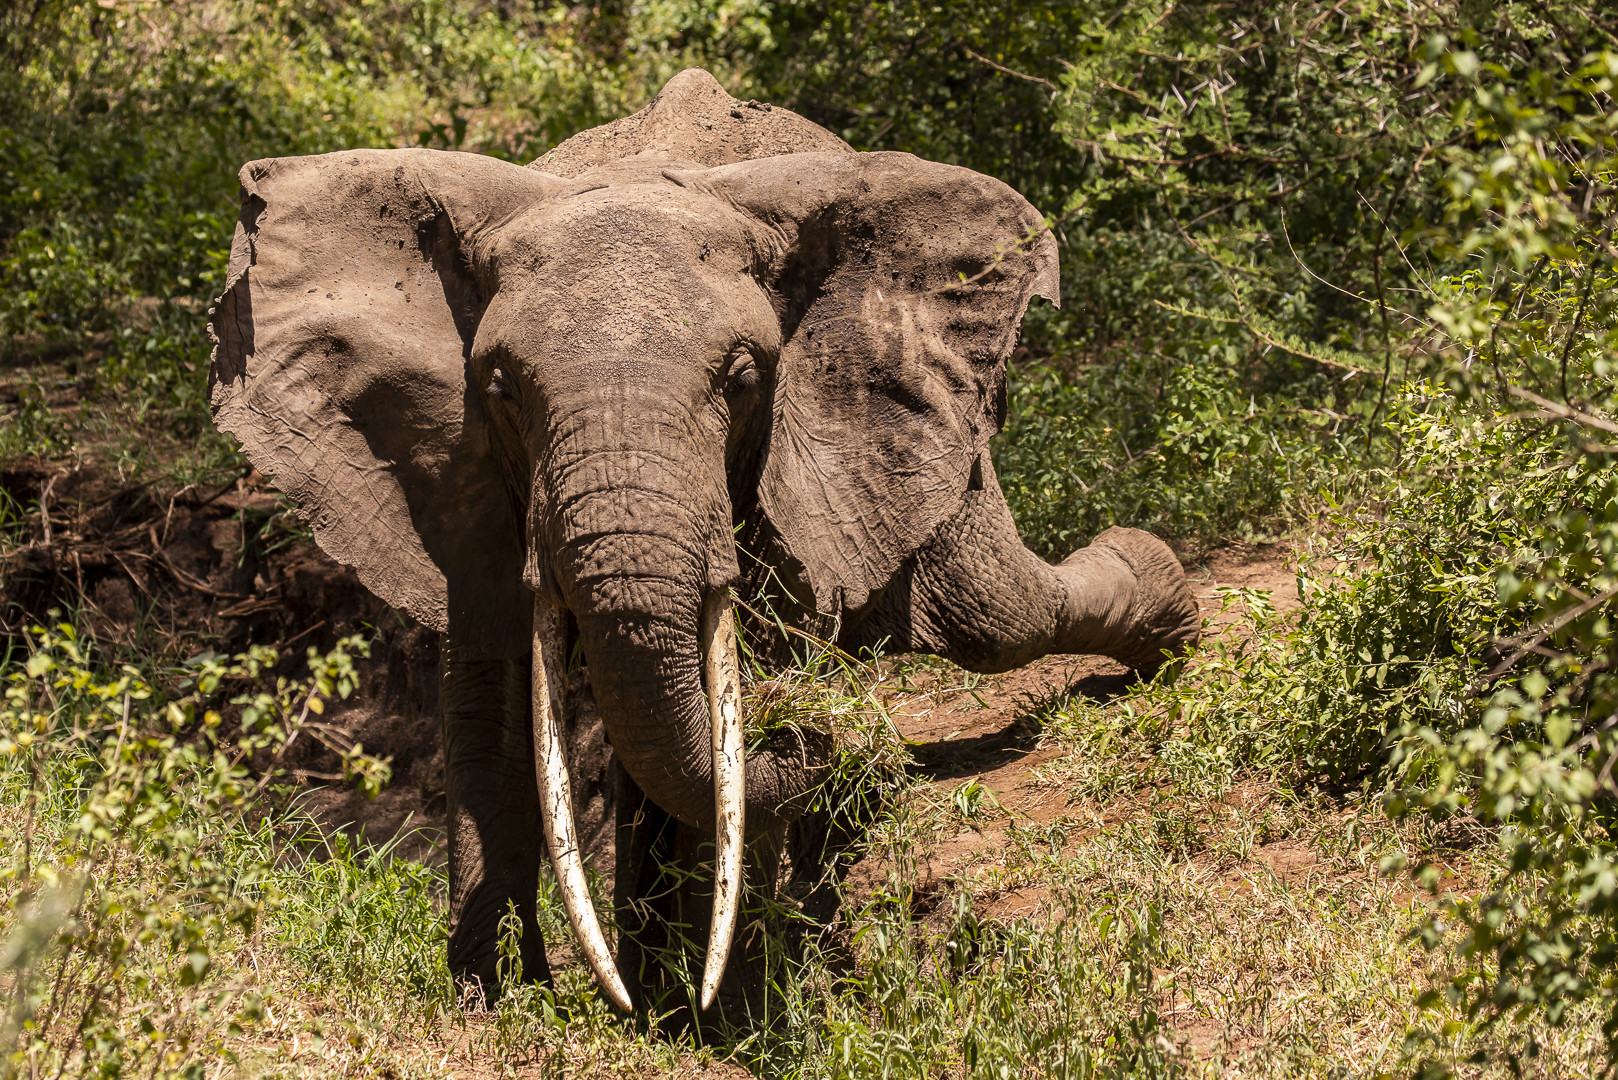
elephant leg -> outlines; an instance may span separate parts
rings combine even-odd
[[[662,998],[662,961],[671,946],[679,947],[678,936],[671,943],[670,922],[674,915],[666,898],[657,888],[662,866],[671,856],[675,821],[645,796],[620,764],[614,759],[613,772],[616,789],[617,827],[615,838],[614,905],[618,930],[616,963],[636,1008],[645,1009]]]
[[[718,1035],[726,1024],[754,1028],[767,1020],[772,927],[758,917],[759,900],[774,897],[787,828],[779,825],[749,839],[746,849],[746,897],[724,977],[713,1007],[693,1019],[712,913],[714,836],[681,824],[646,798],[619,766],[619,826],[616,851],[616,902],[619,926],[617,966],[638,1008],[663,1017],[670,1027],[693,1027],[700,1039]]]
[[[1199,638],[1200,614],[1179,562],[1164,543],[1144,531],[1113,527],[1056,566],[1045,562],[1023,545],[987,456],[981,462],[982,482],[968,493],[961,515],[940,527],[860,621],[843,635],[846,643],[869,648],[885,640],[890,651],[932,652],[980,673],[1005,671],[1049,654],[1101,654],[1150,673],[1161,663],[1163,650],[1180,651]]]
[[[443,727],[448,821],[449,907],[448,965],[457,983],[488,1003],[498,995],[498,926],[512,903],[523,925],[520,954],[524,979],[549,981],[550,973],[536,919],[537,877],[544,844],[538,801],[528,708],[530,690],[528,660],[469,659],[446,647],[442,670]]]

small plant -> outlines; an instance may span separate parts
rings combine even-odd
[[[9,886],[0,971],[7,1012],[0,1033],[0,1075],[36,1075],[43,1069],[88,1074],[135,1067],[157,1075],[189,1075],[196,1063],[228,1057],[238,1033],[264,1019],[263,992],[231,974],[233,957],[280,901],[276,819],[264,815],[264,793],[280,774],[279,762],[300,734],[322,741],[341,757],[345,776],[372,792],[387,780],[388,766],[316,721],[330,699],[348,696],[354,685],[353,657],[365,654],[365,641],[350,638],[325,655],[310,651],[311,677],[262,685],[278,657],[260,648],[228,660],[208,654],[154,679],[129,666],[108,670],[73,625],[29,628],[25,655],[10,654],[4,668],[5,698],[0,710],[0,807],[6,833],[21,839],[0,869]],[[238,718],[228,723],[220,709],[231,706]],[[248,688],[224,701],[232,683]]]
[[[1005,816],[1007,812],[992,790],[977,779],[973,778],[955,788],[951,796],[951,806],[954,812],[964,824],[975,827],[975,823],[981,820]]]

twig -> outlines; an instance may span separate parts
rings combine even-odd
[[[282,601],[269,597],[255,597],[221,610],[217,613],[220,617],[229,618],[241,618],[263,611],[272,610],[282,606]]]
[[[133,572],[124,561],[119,552],[110,550],[108,554],[124,571],[134,585],[150,599],[156,601],[149,589]],[[142,555],[136,551],[129,554]]]
[[[327,625],[327,620],[322,620],[289,639],[279,643],[272,647],[278,654],[283,650],[290,647],[294,643]]]
[[[968,56],[1002,73],[1027,81],[1042,85],[1050,89],[1054,93],[1060,93],[1060,87],[1044,78],[1023,73],[997,63],[968,48],[964,50]]]
[[[169,535],[173,510],[178,499],[195,489],[195,484],[188,484],[177,492],[169,499],[167,509],[165,513],[162,534],[162,539],[165,544]]]
[[[1593,262],[1588,272],[1574,321],[1568,332],[1561,354],[1559,365],[1559,379],[1562,398],[1567,399],[1569,395],[1567,386],[1567,367],[1573,343],[1585,313],[1596,273],[1596,267]]]
[[[1485,685],[1511,669],[1525,656],[1532,652],[1537,652],[1544,641],[1576,619],[1604,603],[1618,596],[1618,588],[1614,588],[1587,600],[1583,603],[1557,617],[1530,640],[1523,642],[1514,654],[1499,664],[1485,676]]]
[[[1533,392],[1517,386],[1507,386],[1507,392],[1512,396],[1533,403],[1546,413],[1558,418],[1568,420],[1612,434],[1618,434],[1618,424],[1553,401]]]
[[[1190,317],[1240,325],[1261,342],[1288,353],[1356,374],[1377,375],[1374,370],[1318,354],[1280,341],[1258,329],[1250,321],[1218,316],[1177,307],[1155,299],[1154,303],[1161,307]]]
[[[228,593],[215,589],[177,567],[169,558],[159,543],[155,526],[149,528],[149,534],[154,550],[156,560],[167,569],[178,582],[194,590],[221,599],[240,600],[248,598],[246,594]]]
[[[41,517],[44,540],[45,545],[49,546],[52,542],[52,532],[49,511],[49,499],[55,484],[64,473],[56,473],[51,476],[42,490],[39,499],[39,512]]]
[[[1315,272],[1297,253],[1291,240],[1283,207],[1280,216],[1280,222],[1289,252],[1297,264],[1312,278],[1331,289],[1356,301],[1374,306],[1377,302],[1358,293],[1345,289]]]

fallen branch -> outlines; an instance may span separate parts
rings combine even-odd
[[[154,558],[180,583],[194,590],[220,599],[237,600],[249,599],[247,594],[229,593],[215,589],[177,567],[167,555],[159,542],[155,526],[149,528],[149,535],[154,551]]]

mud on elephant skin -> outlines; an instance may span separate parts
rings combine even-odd
[[[708,928],[700,1007],[720,989],[748,849],[754,884],[769,887],[782,840],[829,754],[825,741],[787,733],[744,755],[731,588],[749,586],[741,566],[777,565],[792,619],[837,627],[848,648],[883,641],[997,671],[1051,651],[1101,653],[1143,666],[1196,638],[1196,608],[1173,554],[1146,533],[1113,529],[1057,567],[1042,562],[1019,542],[986,448],[1004,418],[1005,362],[1032,297],[1058,298],[1057,251],[1040,215],[1010,187],[983,175],[897,153],[858,153],[795,113],[731,99],[705,71],[678,75],[643,112],[574,137],[527,168],[471,154],[422,150],[361,150],[248,163],[226,289],[212,313],[214,418],[306,513],[319,543],[384,600],[445,634],[443,709],[449,820],[451,967],[459,978],[493,986],[497,922],[511,900],[525,919],[527,972],[544,968],[533,916],[540,850],[548,849],[575,934],[605,993],[625,1009],[647,997],[639,943],[677,917]],[[569,657],[582,655],[621,780],[617,905],[623,927],[616,966],[585,888],[559,716]],[[704,885],[671,910],[646,904],[652,850],[704,866]],[[746,975],[725,981],[727,1000],[746,989]]]

